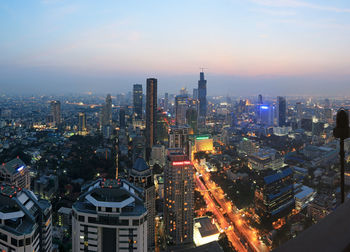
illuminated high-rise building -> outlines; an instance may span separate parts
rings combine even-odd
[[[146,102],[146,134],[147,148],[152,148],[152,147],[156,142],[157,137],[156,139],[157,133],[156,135],[157,109],[157,79],[153,78],[149,78],[147,79]]]
[[[186,95],[179,95],[175,97],[175,109],[176,119],[175,121],[177,125],[183,125],[187,123],[186,118],[186,112],[188,108],[188,96]]]
[[[194,183],[193,179],[194,171],[193,165],[186,155],[183,154],[182,149],[173,149],[169,151],[168,157],[164,171],[164,196],[165,200],[164,205],[164,213],[165,231],[169,244],[180,245],[193,242],[193,226],[194,210],[193,212],[194,204]]]
[[[60,101],[51,101],[50,106],[50,111],[52,119],[52,122],[54,126],[58,126],[61,122],[61,105]]]
[[[199,108],[199,116],[202,117],[206,117],[207,111],[207,82],[204,78],[204,72],[200,72],[200,79],[198,82],[198,90]]]
[[[134,84],[133,89],[133,106],[134,110],[133,111],[136,119],[142,119],[142,112],[143,94],[142,85],[140,84]]]
[[[148,246],[150,247],[154,246],[155,242],[155,188],[152,171],[143,158],[137,158],[129,172],[129,181],[138,187],[143,189],[142,200],[143,198],[148,214],[147,216],[148,228],[147,232],[148,236]]]
[[[86,114],[82,112],[80,112],[79,115],[78,120],[79,118],[78,123],[78,133],[81,135],[85,134],[87,130],[86,123]]]
[[[286,114],[287,110],[286,103],[286,99],[284,97],[278,96],[277,99],[277,114],[278,126],[281,127],[286,126]]]
[[[190,127],[187,125],[173,125],[175,126],[170,126],[169,131],[169,149],[181,149],[188,157],[189,153],[189,135]]]

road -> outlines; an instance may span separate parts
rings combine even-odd
[[[212,212],[215,216],[221,228],[226,234],[229,240],[237,251],[247,251],[247,250],[242,244],[237,236],[233,231],[226,219],[221,212],[217,208],[216,204],[211,197],[206,187],[197,175],[196,177],[196,184],[198,188],[199,189],[204,193],[204,197],[203,197],[207,205],[207,209]]]
[[[210,173],[208,172],[202,167],[197,163],[193,163],[198,173],[202,175],[205,185],[202,185],[206,188],[211,192],[211,196],[215,198],[215,199],[219,205],[218,207],[222,209],[222,216],[226,212],[228,218],[233,224],[236,236],[240,236],[242,238],[247,241],[250,250],[257,251],[265,252],[269,251],[268,247],[264,243],[259,240],[257,235],[257,231],[252,228],[247,224],[245,220],[241,218],[240,214],[236,206],[230,201],[225,198],[223,190],[213,182],[210,178]]]

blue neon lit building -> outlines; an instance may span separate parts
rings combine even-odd
[[[255,201],[256,211],[259,216],[264,219],[268,221],[273,221],[281,217],[285,216],[294,208],[295,204],[294,198],[293,179],[293,170],[289,167],[274,171],[269,171],[269,173],[261,176],[261,179],[257,181],[257,188],[255,192]]]

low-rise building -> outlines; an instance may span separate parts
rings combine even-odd
[[[17,158],[16,158],[6,163],[3,163],[0,167],[0,182],[21,188],[31,189],[30,188],[30,182],[29,169],[26,165],[21,159]]]

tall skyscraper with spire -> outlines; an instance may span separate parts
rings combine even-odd
[[[157,79],[153,78],[149,78],[147,79],[146,102],[146,134],[147,148],[152,148],[152,147],[156,142],[156,133],[157,111]]]
[[[207,111],[207,80],[204,79],[204,72],[200,72],[200,79],[198,82],[198,90],[199,108],[199,116],[204,117],[206,117]]]

